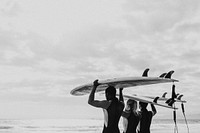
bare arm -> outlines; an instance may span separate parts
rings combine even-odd
[[[97,107],[107,109],[109,107],[110,103],[110,102],[105,100],[103,101],[95,100],[95,93],[96,89],[98,86],[99,85],[98,80],[95,80],[93,83],[93,88],[89,96],[88,103],[89,104],[95,107]]]
[[[95,80],[93,83],[93,88],[89,96],[88,103],[88,104],[92,105],[92,104],[94,101],[96,88],[98,87],[98,80]]]
[[[126,133],[128,125],[128,119],[124,117],[123,118],[123,132]]]
[[[152,104],[151,105],[153,116],[157,113],[155,106]]]

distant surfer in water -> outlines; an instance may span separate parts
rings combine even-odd
[[[141,111],[139,112],[140,118],[140,119],[137,129],[137,133],[150,133],[150,127],[152,119],[152,118],[157,112],[155,107],[152,103],[151,105],[152,111],[148,111],[146,108],[148,104],[149,103],[139,102],[140,109]]]
[[[116,97],[116,88],[112,86],[109,86],[105,91],[106,100],[101,101],[97,100],[95,100],[95,93],[96,89],[98,86],[99,85],[98,80],[95,80],[93,83],[93,88],[89,96],[88,103],[89,104],[93,106],[98,108],[102,108],[104,113],[104,125],[103,132],[101,133],[120,133],[120,131],[118,125],[120,118],[124,108],[124,102],[122,92],[123,88],[118,89],[120,90],[119,101]]]
[[[125,110],[125,112],[124,110],[122,114],[123,120],[123,129],[124,127],[123,133],[136,133],[136,129],[139,122],[139,116],[137,110],[137,102],[134,100],[129,99],[127,100],[127,104]]]

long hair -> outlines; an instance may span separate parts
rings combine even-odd
[[[131,107],[130,108],[130,110],[136,110],[137,108],[137,101],[130,99],[128,99],[127,102],[127,106]]]

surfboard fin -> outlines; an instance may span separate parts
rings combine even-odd
[[[169,104],[168,103],[172,100],[172,98],[168,98],[170,99],[167,99],[165,103]]]
[[[171,98],[166,101],[166,103],[170,106],[172,106],[174,104],[176,96],[177,96],[175,92],[175,85],[173,83],[172,88],[172,93]]]
[[[172,85],[172,97],[173,99],[177,97],[176,93],[175,92],[175,85]]]
[[[166,103],[170,106],[172,107],[173,103],[174,105],[175,100],[172,98],[168,99],[165,103]]]
[[[167,92],[165,92],[162,96],[164,99],[166,96]]]
[[[148,77],[148,71],[151,69],[148,68],[146,69],[145,69],[142,75],[142,77]]]
[[[180,100],[181,100],[181,99],[183,96],[184,95],[179,95],[177,99]]]
[[[181,94],[177,93],[176,96],[176,98]]]
[[[156,98],[152,101],[155,103],[157,103],[157,99],[158,101],[159,97],[154,97]]]
[[[164,73],[159,76],[161,78],[162,78],[168,73]]]
[[[171,71],[169,71],[165,76],[165,78],[167,78],[171,79],[171,77],[174,72],[173,70]]]

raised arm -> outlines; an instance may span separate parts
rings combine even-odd
[[[157,113],[155,106],[152,104],[151,105],[153,116]]]
[[[105,100],[103,101],[95,100],[95,93],[96,89],[98,86],[99,85],[98,80],[95,80],[93,83],[93,88],[89,96],[88,103],[89,104],[95,107],[97,107],[107,109],[109,107],[110,103],[109,102]]]
[[[123,88],[120,88],[119,91],[119,101],[123,102],[124,103],[123,95],[122,90],[123,92]]]
[[[99,80],[95,80],[93,83],[93,88],[89,96],[88,103],[88,104],[93,105],[94,101],[96,88],[97,88],[99,84],[98,81]]]

